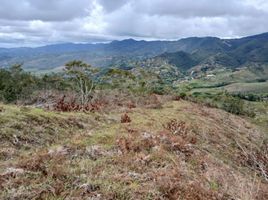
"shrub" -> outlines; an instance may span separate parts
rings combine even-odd
[[[89,103],[83,105],[79,103],[77,103],[75,99],[72,99],[69,101],[66,100],[66,96],[63,96],[63,97],[59,99],[53,107],[54,110],[62,112],[82,111],[88,111],[93,112],[101,110],[106,104],[106,102],[102,101],[96,101]]]
[[[167,122],[167,124],[163,125],[164,128],[169,131],[173,134],[186,135],[188,131],[187,127],[185,122],[178,121],[175,119],[170,120],[172,121]]]
[[[125,114],[121,116],[121,123],[130,123],[131,121],[130,117],[126,114],[128,113],[125,113]]]
[[[181,99],[181,97],[179,96],[175,96],[171,99],[175,101],[180,101]]]
[[[181,92],[179,95],[180,98],[185,99],[187,95],[185,94],[187,93]]]
[[[244,103],[241,99],[229,96],[225,96],[224,98],[223,96],[222,102],[222,106],[221,104],[222,109],[223,109],[228,112],[239,115],[244,114],[244,110],[243,109]]]
[[[236,115],[245,115],[250,117],[254,117],[255,113],[247,108],[246,109],[245,101],[241,98],[235,95],[232,95],[228,93],[218,93],[216,94],[208,93],[194,92],[192,95],[188,96],[188,99],[193,102],[202,104],[206,106],[219,108]]]
[[[227,95],[222,96],[222,100],[220,101],[221,105],[218,107],[224,110],[233,114],[240,115],[245,115],[250,117],[254,117],[255,115],[256,114],[252,111],[246,108],[245,109],[245,105],[244,101],[237,97],[234,97],[230,95],[226,94]]]
[[[266,82],[267,80],[263,78],[260,78],[255,81],[259,82]]]
[[[244,93],[240,93],[236,94],[233,94],[234,97],[239,97],[237,98],[244,99],[250,101],[260,101],[262,99],[261,96],[255,94],[249,93],[250,94]]]

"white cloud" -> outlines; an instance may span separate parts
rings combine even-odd
[[[54,21],[62,21],[71,20],[75,18],[87,16],[87,11],[91,5],[92,0],[74,0],[76,1],[70,0],[1,0],[0,13],[0,18],[10,20],[31,20]]]
[[[156,39],[178,39],[183,37],[196,36],[204,36],[235,37],[255,34],[268,31],[268,0],[157,0],[75,0],[1,0],[0,13],[0,46],[18,46],[41,45],[50,43],[67,42],[85,42],[104,41],[131,37],[135,38]]]

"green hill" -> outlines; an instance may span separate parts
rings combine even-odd
[[[242,66],[247,63],[256,63],[267,64],[268,33],[263,34],[237,39],[223,39],[212,37],[196,38],[198,37],[187,38],[175,41],[138,41],[131,39],[120,41],[115,41],[105,44],[73,44],[69,43],[65,44],[59,44],[35,48],[26,48],[0,49],[0,66],[7,67],[15,63],[24,63],[25,69],[36,71],[41,70],[52,70],[64,65],[67,62],[74,59],[81,60],[92,64],[96,66],[105,67],[113,65],[123,60],[134,60],[138,61],[150,58],[164,54],[164,57],[169,56],[165,53],[172,53],[177,52],[177,59],[175,54],[168,55],[172,58],[172,62],[178,63],[183,69],[189,68],[197,62],[205,62],[209,59],[213,59],[222,65],[233,68]]]

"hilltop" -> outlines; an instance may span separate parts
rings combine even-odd
[[[268,70],[265,56],[267,41],[266,34],[246,38],[231,40],[224,40],[217,38],[189,38],[176,41],[156,41],[152,42],[131,40],[115,41],[108,44],[85,45],[69,44],[49,46],[32,49],[25,48],[15,49],[0,49],[5,54],[2,61],[6,62],[7,56],[15,55],[14,59],[31,58],[36,67],[35,59],[50,63],[51,68],[44,67],[42,72],[61,71],[61,73],[36,74],[25,71],[23,67],[31,70],[28,64],[16,64],[0,70],[0,199],[160,199],[211,200],[268,200],[268,101]],[[93,58],[104,67],[97,67],[81,60],[70,60],[60,68],[53,68],[66,59],[83,55],[86,61]],[[39,73],[41,68],[35,68]]]
[[[267,161],[267,134],[251,122],[249,118],[234,115],[218,109],[209,107],[183,100],[175,101],[163,96],[155,96],[159,102],[157,106],[151,103],[129,107],[119,104],[112,104],[112,109],[106,108],[102,112],[90,113],[66,113],[42,110],[36,108],[1,105],[0,118],[0,136],[1,140],[0,155],[0,198],[7,199],[74,199],[180,199],[190,200],[199,199],[223,199],[264,200],[268,198],[267,174],[268,170]]]

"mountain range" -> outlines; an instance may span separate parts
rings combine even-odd
[[[148,59],[164,60],[168,63],[177,67],[183,71],[198,67],[214,67],[221,66],[229,68],[237,68],[252,64],[252,63],[264,65],[268,64],[268,33],[261,34],[237,39],[222,39],[215,37],[194,37],[182,39],[175,41],[138,41],[133,39],[129,39],[120,41],[113,41],[109,43],[89,44],[78,44],[70,43],[50,45],[34,48],[23,47],[21,48],[0,48],[0,67],[7,67],[16,63],[23,63],[25,69],[32,71],[46,71],[59,69],[68,61],[76,59],[82,60],[98,67],[105,67],[121,65],[127,65],[129,61],[140,61]]]

